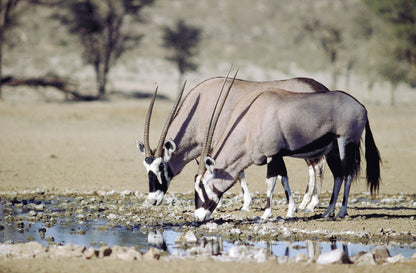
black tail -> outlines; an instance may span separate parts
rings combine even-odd
[[[372,196],[378,192],[380,183],[380,166],[381,160],[380,155],[375,143],[370,127],[368,118],[366,123],[365,144],[366,149],[365,154],[367,165],[366,175],[367,179],[367,185],[370,189]]]

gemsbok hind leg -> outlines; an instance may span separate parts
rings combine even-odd
[[[313,166],[315,175],[315,186],[314,186],[311,199],[309,203],[306,207],[306,211],[310,211],[310,212],[314,211],[314,209],[320,202],[320,196],[322,185],[324,171],[325,163],[325,159],[323,156],[321,159],[315,162],[314,162]]]
[[[327,210],[323,213],[322,217],[333,217],[334,215],[336,203],[343,180],[343,171],[339,154],[338,148],[335,144],[334,147],[326,157],[326,160],[331,171],[334,177],[334,184],[331,198]]]
[[[299,204],[299,209],[305,212],[313,212],[317,204],[319,204],[319,199],[321,191],[323,176],[324,166],[325,160],[323,156],[322,158],[313,160],[309,159],[305,159],[308,166],[309,174],[309,179],[307,187],[304,196],[300,205]]]
[[[347,214],[347,207],[349,194],[351,185],[353,180],[355,176],[359,172],[361,159],[360,154],[359,145],[351,142],[345,146],[345,156],[343,160],[342,159],[342,164],[346,178],[344,184],[344,195],[342,205],[338,214],[337,213],[337,217],[344,218]]]
[[[244,172],[245,171],[241,172],[239,176],[240,184],[243,194],[244,202],[243,206],[241,209],[241,211],[249,211],[250,207],[250,204],[252,200],[251,195],[248,188],[247,182],[245,178]]]
[[[300,205],[299,204],[299,209],[301,210],[305,210],[306,206],[310,203],[312,196],[315,190],[316,184],[316,173],[314,168],[314,164],[311,160],[305,159],[306,163],[307,163],[308,167],[309,178],[308,183],[304,196]]]
[[[267,219],[272,216],[272,212],[273,192],[275,187],[276,181],[278,177],[281,179],[285,192],[288,203],[288,211],[286,217],[290,218],[294,217],[294,213],[296,210],[296,205],[293,198],[289,185],[287,174],[287,170],[284,162],[282,157],[278,156],[275,156],[267,159],[267,177],[266,181],[267,185],[267,200],[265,212],[261,218],[263,219]]]

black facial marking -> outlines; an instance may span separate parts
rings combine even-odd
[[[149,182],[149,192],[153,192],[157,191],[157,186],[159,183],[157,177],[153,172],[149,172],[148,174]]]
[[[203,207],[203,208],[212,212],[214,211],[217,205],[217,203],[209,198],[204,186],[203,185],[202,181],[200,181],[199,186],[202,192],[205,202],[202,202],[202,200],[198,200],[198,205],[196,205],[196,209],[197,208]],[[220,193],[215,187],[213,190],[218,196],[218,193]],[[197,194],[195,195],[198,195],[198,199],[199,199],[199,195]],[[195,204],[197,204],[197,199],[196,202]],[[219,197],[220,199],[220,196]]]
[[[171,149],[173,147],[170,142],[167,142],[166,141],[165,146],[167,149]]]
[[[155,159],[155,157],[146,157],[145,160],[146,164],[150,165]]]
[[[215,209],[218,204],[214,201],[213,200],[209,200],[205,202],[203,206],[206,210],[208,210],[212,213]]]
[[[149,182],[149,192],[154,192],[158,190],[163,191],[161,192],[165,193],[167,192],[168,184],[167,180],[164,174],[164,172],[163,171],[161,176],[162,180],[162,183],[159,183],[157,176],[151,171],[148,172]]]
[[[197,191],[195,191],[195,208],[197,209],[202,207],[203,203]]]
[[[205,200],[209,200],[209,199],[204,186],[203,187],[203,183],[201,180],[199,183],[199,188],[201,189],[203,196]]]

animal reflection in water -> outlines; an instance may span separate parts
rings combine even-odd
[[[337,249],[341,246],[344,253],[348,254],[348,243],[311,241],[313,240],[307,240],[300,242],[291,242],[287,241],[279,242],[271,242],[266,244],[265,248],[273,255],[281,257],[293,257],[298,256],[298,253],[304,253],[308,259],[316,260],[321,254],[323,249],[327,252]],[[199,238],[195,238],[196,240],[192,242],[181,243],[176,240],[178,239],[171,239],[176,242],[178,249],[184,249],[186,254],[197,255],[220,255],[224,254],[224,243],[226,246],[226,252],[236,245],[230,242],[223,242],[222,238],[218,236],[203,236]],[[148,240],[149,246],[157,248],[168,252],[167,244],[162,232],[158,229],[150,229],[148,232]],[[252,242],[247,244],[253,246],[252,251],[254,253],[263,247],[255,247],[256,243]],[[251,253],[249,250],[246,254]],[[245,244],[237,244],[240,246]],[[181,246],[177,244],[183,244]]]

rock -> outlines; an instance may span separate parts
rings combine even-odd
[[[142,254],[138,251],[132,248],[127,248],[118,246],[114,246],[112,250],[113,250],[111,257],[125,261],[129,261],[138,260],[142,259]]]
[[[198,240],[198,238],[195,233],[189,230],[190,231],[188,231],[184,234],[182,238],[185,242],[192,243],[196,243]]]
[[[375,261],[377,264],[381,264],[385,262],[387,258],[391,257],[389,251],[386,246],[382,245],[384,246],[376,246],[375,248],[371,249],[370,253],[373,254],[373,257]]]
[[[332,264],[339,263],[346,264],[351,263],[346,253],[341,249],[336,249],[332,251],[331,252],[323,253],[319,256],[316,262],[318,264]]]
[[[37,242],[30,242],[28,243],[20,243],[12,245],[8,248],[9,252],[7,256],[13,257],[26,258],[31,258],[42,257],[46,256],[46,247]]]
[[[369,252],[362,255],[356,260],[355,264],[364,265],[376,265],[377,263],[374,258],[373,254]]]
[[[80,258],[84,256],[83,252],[86,248],[81,246],[77,246],[70,244],[68,244],[64,246],[52,246],[48,248],[48,251],[49,257],[54,258],[64,257],[67,258]]]
[[[400,253],[401,254],[399,254],[395,256],[386,258],[386,262],[391,264],[400,263],[406,262],[407,259]]]

